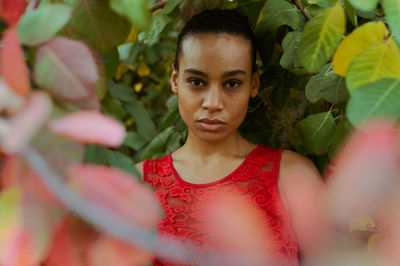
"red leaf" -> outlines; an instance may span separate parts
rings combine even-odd
[[[122,266],[139,266],[148,264],[150,262],[152,255],[148,252],[137,248],[129,244],[115,238],[103,235],[94,242],[90,248],[88,256],[89,264],[91,266],[101,266],[105,265]]]
[[[84,43],[62,37],[58,37],[40,46],[36,54],[34,71],[36,80],[40,86],[50,91],[52,95],[62,100],[73,102],[83,101],[96,94],[96,88],[99,83],[99,72],[97,62],[93,54],[90,50]]]
[[[90,165],[81,165],[77,164],[68,166],[66,171],[69,184],[79,192],[83,196],[94,203],[104,207],[110,210],[114,214],[141,226],[153,230],[156,226],[160,217],[160,207],[151,190],[143,184],[139,183],[135,178],[120,170],[104,166]]]
[[[90,244],[96,239],[97,235],[94,229],[82,221],[72,216],[68,216],[59,227],[55,235],[50,249],[48,255],[43,264],[49,266],[88,266],[87,255]]]
[[[49,125],[50,130],[56,134],[70,138],[82,142],[98,144],[114,147],[120,146],[124,139],[125,135],[125,130],[124,126],[114,119],[110,117],[95,111],[81,111],[79,112],[71,113],[59,119],[51,121]]]
[[[4,33],[3,41],[3,46],[0,53],[0,72],[6,82],[15,93],[21,96],[25,97],[29,94],[30,90],[29,72],[27,66],[24,61],[24,55],[23,50],[19,42],[18,34],[16,28],[11,28]]]
[[[14,26],[18,21],[20,17],[23,13],[25,9],[26,4],[26,0],[1,0],[1,11],[3,19],[11,26]]]

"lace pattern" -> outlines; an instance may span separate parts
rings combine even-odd
[[[298,245],[282,202],[278,186],[279,165],[282,151],[260,145],[252,151],[238,168],[229,175],[215,182],[204,184],[191,184],[181,179],[174,168],[172,163],[171,154],[159,159],[148,160],[144,161],[144,180],[152,186],[162,206],[165,216],[159,223],[158,231],[176,236],[184,240],[187,246],[195,249],[198,253],[206,255],[211,249],[212,241],[203,228],[200,216],[198,215],[202,208],[203,203],[214,198],[217,192],[230,192],[247,197],[265,212],[265,216],[273,232],[276,241],[278,254],[274,254],[279,258],[283,265],[298,265]],[[154,265],[173,265],[165,262],[156,261]]]

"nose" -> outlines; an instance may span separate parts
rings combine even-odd
[[[210,88],[209,89],[205,91],[202,107],[207,110],[211,112],[222,110],[223,106],[222,97],[222,93],[219,87],[217,86],[210,86]]]

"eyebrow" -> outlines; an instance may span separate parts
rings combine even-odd
[[[235,70],[226,72],[221,76],[223,77],[228,77],[238,75],[246,75],[246,71],[239,69]],[[205,72],[191,68],[183,70],[186,73],[190,73],[205,77],[209,77],[208,76]]]

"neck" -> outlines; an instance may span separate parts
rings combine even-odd
[[[211,158],[215,155],[221,156],[230,156],[235,155],[239,156],[248,153],[255,146],[243,138],[237,131],[233,134],[227,138],[221,141],[215,142],[206,141],[198,138],[192,134],[189,130],[188,138],[182,148],[186,154],[190,154],[195,157],[197,157],[202,161],[206,160],[207,158]]]

